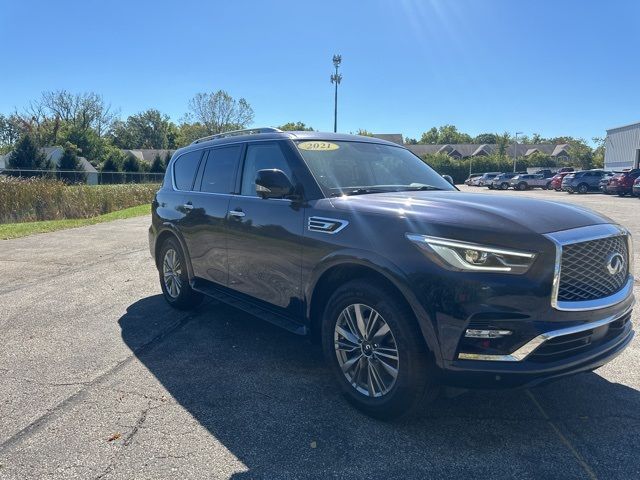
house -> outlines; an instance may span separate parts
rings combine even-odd
[[[490,155],[497,152],[498,148],[498,144],[446,144],[442,145],[434,144],[418,144],[414,145],[404,145],[410,150],[418,156],[429,154],[443,153],[451,157],[460,159],[464,158]],[[513,157],[515,152],[517,157],[527,157],[536,153],[546,155],[559,160],[565,161],[570,159],[569,150],[570,144],[509,144],[506,148],[505,154],[509,157]]]
[[[78,157],[82,171],[86,172],[86,183],[93,185],[98,184],[98,172],[85,157]],[[59,168],[60,160],[64,153],[63,147],[44,147],[42,150],[45,155],[46,159],[55,165],[56,169]],[[4,169],[8,168],[8,161],[11,153],[0,156],[0,169]]]
[[[640,168],[640,122],[613,128],[608,130],[605,142],[605,169],[610,170],[619,170],[627,168]]]
[[[128,155],[132,155],[136,157],[139,161],[144,162],[151,164],[157,155],[164,161],[168,154],[171,158],[171,156],[176,150],[160,149],[133,149],[131,150],[123,149],[122,152]]]

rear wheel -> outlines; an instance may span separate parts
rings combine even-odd
[[[509,184],[506,182],[504,182],[500,184],[500,188],[503,190],[507,190],[509,188]]]
[[[185,310],[196,307],[202,300],[202,294],[193,290],[190,285],[184,255],[178,241],[171,237],[162,244],[159,255],[159,270],[161,287],[166,301],[174,308]]]
[[[518,184],[517,187],[518,190],[523,191],[527,189],[527,184],[524,182],[522,182]]]
[[[578,185],[577,189],[578,193],[582,194],[586,194],[588,191],[588,185],[584,183],[583,183],[579,185]]]
[[[551,189],[551,182],[548,182],[544,187],[545,190],[547,190]]]
[[[357,280],[339,287],[330,298],[324,313],[322,323],[322,340],[325,357],[343,393],[349,402],[368,415],[381,419],[391,419],[408,414],[413,411],[425,400],[434,398],[436,392],[434,367],[412,311],[401,301],[377,285]]]

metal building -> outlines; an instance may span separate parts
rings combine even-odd
[[[640,122],[607,130],[607,136],[605,142],[605,169],[610,170],[620,170],[626,168],[640,168]]]

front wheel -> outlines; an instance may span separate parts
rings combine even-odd
[[[506,182],[504,182],[500,184],[500,188],[503,190],[507,190],[509,188],[509,184]]]
[[[371,282],[354,280],[338,288],[329,300],[322,319],[322,340],[324,355],[343,393],[349,402],[369,416],[386,420],[395,418],[411,413],[425,400],[434,399],[436,392],[434,367],[412,311],[402,301]]]
[[[518,190],[523,191],[527,189],[527,184],[523,182],[522,182],[517,185]]]
[[[193,290],[190,285],[184,255],[180,246],[176,239],[170,238],[162,244],[159,254],[159,270],[161,287],[165,299],[172,307],[183,310],[187,310],[195,307],[201,302],[203,298],[202,294]]]
[[[579,194],[586,194],[588,191],[588,185],[583,183],[578,186],[577,190]]]

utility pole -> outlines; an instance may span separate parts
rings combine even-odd
[[[333,62],[335,69],[335,74],[332,74],[330,78],[332,84],[335,84],[334,105],[334,133],[337,132],[337,104],[338,86],[342,79],[342,75],[338,73],[338,70],[342,60],[341,55],[333,55]]]
[[[514,156],[513,165],[513,171],[515,174],[516,170],[517,152],[517,141],[518,135],[520,135],[524,133],[522,132],[516,132],[515,134],[514,147],[514,151],[513,158]]]

